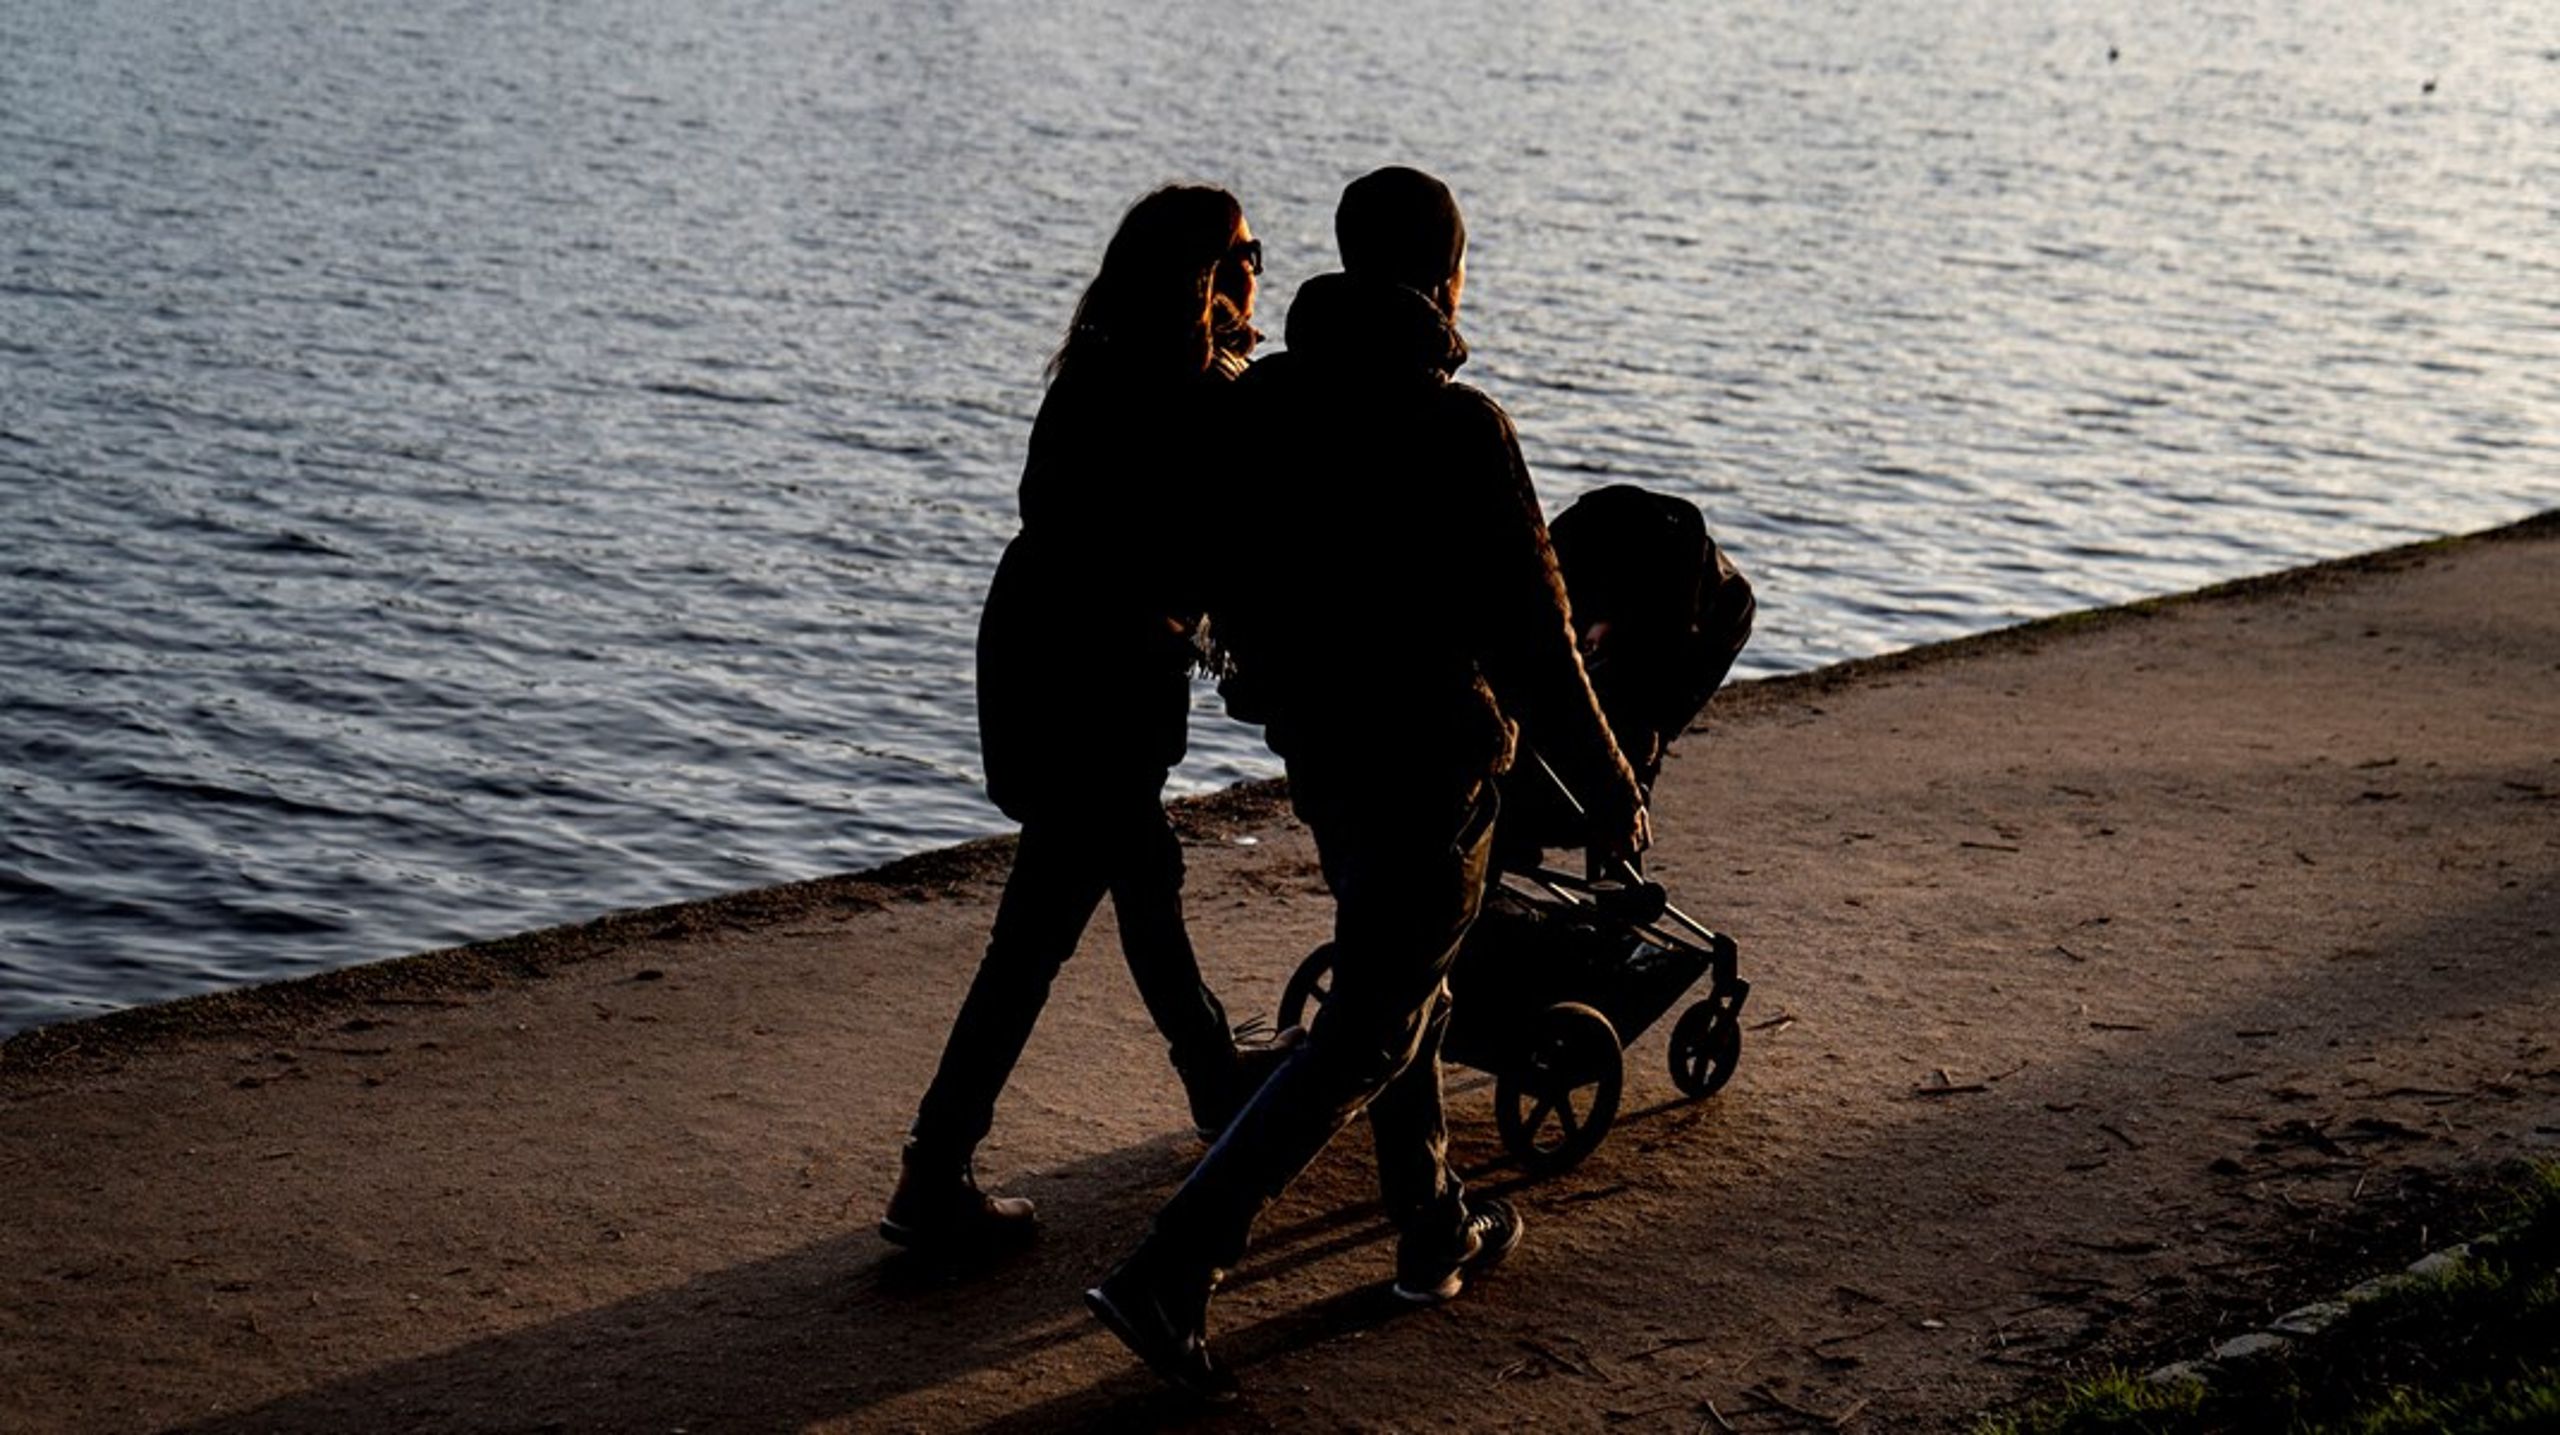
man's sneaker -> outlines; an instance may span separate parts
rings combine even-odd
[[[885,1239],[907,1248],[961,1254],[979,1254],[1006,1249],[1025,1242],[1037,1232],[1033,1203],[1025,1198],[989,1196],[977,1187],[970,1165],[965,1159],[956,1163],[920,1158],[912,1145],[902,1154],[902,1174],[878,1229]]]
[[[1492,1196],[1467,1200],[1460,1244],[1453,1253],[1443,1242],[1417,1243],[1410,1235],[1399,1241],[1395,1296],[1417,1305],[1436,1305],[1455,1298],[1473,1278],[1500,1262],[1519,1244],[1523,1231],[1521,1219],[1509,1202]]]
[[[1204,1333],[1208,1289],[1204,1281],[1198,1289],[1173,1289],[1151,1276],[1135,1257],[1121,1264],[1084,1295],[1089,1309],[1117,1338],[1168,1383],[1207,1403],[1222,1404],[1234,1401],[1240,1389],[1234,1376],[1209,1351]]]

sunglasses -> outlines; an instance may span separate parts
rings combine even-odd
[[[1222,262],[1236,264],[1248,273],[1257,276],[1263,274],[1263,251],[1261,242],[1257,239],[1247,239],[1232,246],[1223,257]]]

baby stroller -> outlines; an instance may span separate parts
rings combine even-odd
[[[1541,1176],[1571,1169],[1598,1147],[1615,1120],[1624,1081],[1624,1051],[1705,977],[1708,993],[1682,1011],[1669,1036],[1669,1069],[1676,1087],[1692,1100],[1713,1095],[1729,1081],[1741,1055],[1740,1013],[1750,985],[1739,976],[1736,944],[1673,906],[1665,889],[1633,868],[1581,877],[1545,864],[1546,849],[1583,845],[1581,805],[1543,760],[1528,752],[1504,783],[1494,853],[1495,876],[1450,974],[1452,1009],[1444,1057],[1494,1074],[1497,1123],[1505,1146],[1526,1168]],[[1557,518],[1553,528],[1578,629],[1605,713],[1649,794],[1666,746],[1702,710],[1749,635],[1754,605],[1748,584],[1714,546],[1694,505],[1621,485],[1593,492]],[[1283,1029],[1309,1018],[1330,993],[1334,949],[1328,943],[1306,957],[1284,988],[1277,1019]]]

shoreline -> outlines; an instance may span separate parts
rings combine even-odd
[[[116,1059],[171,1041],[305,1023],[376,1003],[488,990],[501,983],[536,981],[642,943],[698,937],[722,927],[768,925],[823,910],[931,900],[964,883],[1002,879],[1015,838],[1007,832],[936,848],[866,869],[618,911],[466,944],[365,961],[307,975],[187,996],[29,1028],[0,1040],[0,1076],[46,1068],[79,1054]],[[1738,681],[1721,688],[1691,733],[1889,676],[1994,653],[2030,651],[2041,642],[2150,618],[2179,608],[2300,592],[2359,575],[2388,572],[2467,545],[2560,537],[2560,508],[2500,526],[2306,564],[2175,593],[2039,618],[1992,630],[1783,675]],[[1286,814],[1285,779],[1268,777],[1169,801],[1177,830],[1194,839],[1210,829],[1270,822]]]

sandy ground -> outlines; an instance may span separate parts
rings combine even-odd
[[[1502,1158],[1488,1077],[1452,1072],[1457,1155],[1479,1185],[1517,1196],[1529,1238],[1503,1271],[1447,1309],[1399,1314],[1379,1291],[1392,1257],[1359,1134],[1341,1140],[1272,1214],[1212,1318],[1249,1391],[1240,1409],[1209,1418],[1171,1398],[1082,1312],[1079,1297],[1195,1158],[1174,1086],[1103,926],[1063,980],[980,1164],[989,1183],[1041,1201],[1043,1240],[1009,1264],[959,1272],[916,1265],[874,1235],[900,1135],[985,934],[1005,850],[987,843],[872,874],[737,897],[26,1035],[0,1051],[0,1430],[695,1430],[1216,1427],[1933,1430],[2097,1359],[2186,1355],[2297,1296],[2443,1242],[2478,1174],[2560,1141],[2560,522],[2487,536],[1729,692],[1665,774],[1653,871],[1697,915],[1737,937],[1754,991],[1740,1076],[1715,1099],[1683,1102],[1664,1070],[1665,1021],[1631,1044],[1621,1124],[1580,1170],[1528,1183]],[[1262,789],[1189,810],[1195,932],[1236,1012],[1263,1011],[1329,920],[1305,836]]]

